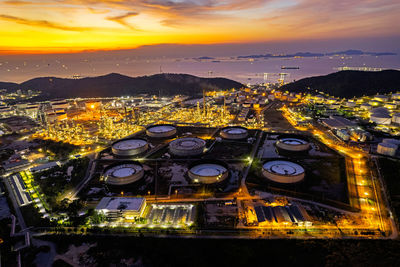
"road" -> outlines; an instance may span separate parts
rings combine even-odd
[[[309,132],[323,143],[345,157],[346,163],[347,182],[349,186],[349,194],[354,198],[349,203],[360,210],[359,215],[364,217],[369,224],[366,228],[379,230],[385,232],[391,231],[391,238],[398,236],[398,232],[392,218],[389,217],[389,205],[383,189],[382,191],[382,179],[377,166],[371,169],[369,165],[371,161],[371,156],[358,148],[348,145],[338,138],[330,131],[314,121],[307,129],[302,129]],[[293,120],[288,120],[292,123]],[[376,168],[377,174],[374,171]]]
[[[67,193],[66,198],[67,196],[70,200],[74,200],[78,194],[90,180],[96,168],[96,161],[98,157],[99,153],[95,153],[95,155],[93,159],[91,158],[86,171],[85,176],[77,186],[69,192]]]
[[[248,165],[243,173],[243,175],[241,181],[241,193],[246,196],[250,195],[249,194],[246,184],[246,180],[249,172],[251,168],[254,158],[254,157],[258,150],[259,145],[264,133],[263,131],[258,131],[257,134],[257,138],[254,145],[253,146],[251,153],[249,157],[249,161]]]

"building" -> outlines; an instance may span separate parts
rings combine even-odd
[[[113,220],[121,218],[128,220],[133,220],[141,217],[142,216],[146,206],[146,198],[126,197],[103,197],[96,207],[96,211],[104,214],[108,219]]]
[[[358,126],[357,125],[357,124],[345,118],[338,116],[332,116],[328,119],[324,119],[322,122],[323,125],[331,129],[336,129],[334,130],[341,129],[350,128]]]
[[[58,161],[53,161],[55,162],[50,162],[31,168],[30,167],[30,171],[33,172],[31,173],[38,172],[50,169],[57,166],[61,166],[61,163]]]
[[[10,107],[5,105],[0,105],[0,118],[6,118],[14,115],[15,114],[14,110]]]

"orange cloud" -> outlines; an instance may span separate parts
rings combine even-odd
[[[27,1],[20,1],[14,0],[16,1],[11,0],[9,1],[4,1],[5,4],[18,6],[19,5],[29,5],[34,3]]]
[[[122,15],[110,17],[108,17],[105,19],[116,22],[133,30],[137,30],[137,29],[127,22],[126,23],[126,19],[130,17],[139,15],[139,13],[135,12],[129,12],[127,13]]]
[[[82,27],[68,26],[59,24],[44,20],[32,20],[18,17],[1,14],[0,15],[0,20],[4,20],[14,22],[16,23],[25,25],[43,27],[50,28],[67,31],[83,31],[92,30],[93,28],[86,27]]]

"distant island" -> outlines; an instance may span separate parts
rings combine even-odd
[[[10,91],[15,91],[19,89],[26,90],[39,90],[43,93],[34,100],[43,100],[57,98],[86,97],[103,97],[120,96],[140,94],[173,95],[179,94],[194,95],[201,93],[203,89],[214,90],[224,90],[234,88],[239,88],[243,86],[241,83],[225,78],[201,78],[196,76],[185,74],[157,74],[149,76],[131,77],[115,73],[111,73],[103,76],[92,77],[77,79],[71,79],[52,77],[43,77],[31,79],[20,84],[12,83],[0,82],[0,89],[6,89]]]
[[[366,52],[359,50],[346,50],[344,51],[331,52],[323,53],[303,52],[299,52],[292,54],[269,54],[271,53],[256,55],[249,55],[239,56],[236,58],[241,59],[245,59],[270,58],[284,58],[305,57],[314,57],[333,56],[337,55],[340,56],[352,56],[357,55],[380,56],[397,55],[396,53],[390,52]]]
[[[198,61],[205,60],[211,60],[216,59],[214,57],[204,56],[201,57],[193,58],[195,60],[200,60]]]
[[[385,94],[392,92],[400,91],[400,71],[394,70],[384,70],[377,72],[353,71],[342,71],[322,76],[311,77],[302,79],[282,86],[281,89],[293,92],[300,92],[321,91],[337,97],[346,97],[344,98],[359,97],[365,95]]]

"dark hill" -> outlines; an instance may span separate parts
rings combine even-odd
[[[6,90],[10,91],[17,90],[15,89],[19,86],[18,85],[17,83],[5,82],[0,82],[0,90],[3,89],[8,89]]]
[[[319,76],[302,79],[282,86],[281,89],[293,92],[305,92],[317,90],[327,93],[333,96],[351,98],[349,97],[368,95],[383,94],[393,92],[400,91],[400,71],[394,70],[385,70],[378,72],[350,71],[342,71],[323,76]]]
[[[151,94],[172,95],[179,94],[194,95],[199,93],[204,89],[212,89],[216,90],[242,87],[242,84],[225,78],[202,78],[186,74],[159,74],[148,76],[136,77],[135,78],[114,73],[102,76],[77,79],[67,79],[52,77],[47,77],[35,78],[19,84],[19,88],[27,90],[29,89],[42,91],[41,99],[80,97],[105,97],[116,96],[133,95],[145,93]]]

